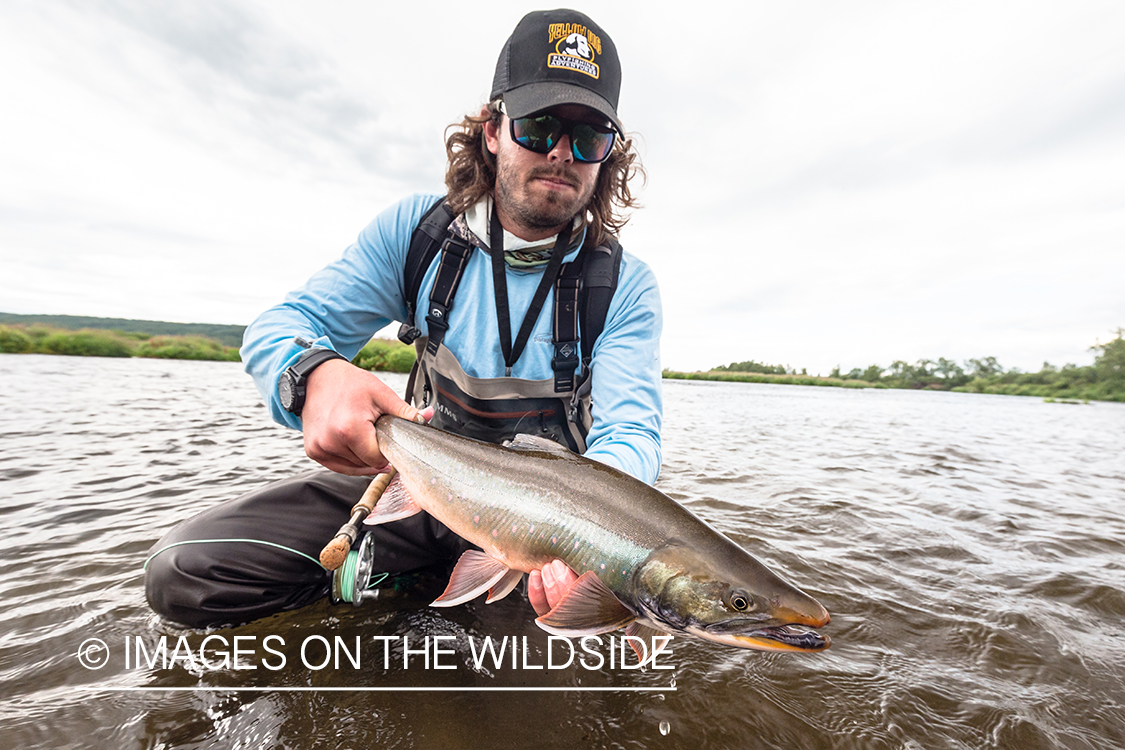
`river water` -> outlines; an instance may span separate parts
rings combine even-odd
[[[271,424],[252,384],[236,364],[0,355],[0,674],[0,746],[16,748],[372,748],[1092,748],[1125,748],[1125,404],[1064,405],[1020,397],[667,381],[664,467],[659,487],[828,606],[833,648],[819,654],[769,654],[677,639],[663,670],[610,669],[608,647],[599,668],[534,669],[556,655],[521,597],[439,610],[426,607],[425,585],[357,607],[324,602],[237,628],[207,632],[182,630],[153,616],[144,601],[142,565],[153,541],[180,519],[267,482],[310,468],[297,434]],[[488,635],[526,645],[517,663],[477,665],[470,650]],[[423,655],[402,657],[401,638],[421,650],[427,636],[446,637],[428,670]],[[358,641],[359,670],[347,659],[320,667],[336,638],[349,649]],[[162,636],[172,663],[153,661]],[[76,655],[82,652],[103,666],[89,670]],[[404,378],[387,377],[401,392]]]

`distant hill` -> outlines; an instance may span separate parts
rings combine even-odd
[[[0,312],[0,324],[14,324],[27,325],[40,324],[70,330],[75,330],[87,328],[119,331],[152,335],[196,335],[208,337],[228,346],[240,347],[245,326],[233,325],[190,323],[61,315],[23,315]]]

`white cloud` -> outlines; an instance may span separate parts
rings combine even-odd
[[[665,364],[684,370],[749,358],[821,371],[906,359],[995,355],[1006,365],[1035,369],[1043,360],[1089,362],[1088,346],[1125,322],[1125,247],[1125,54],[1119,39],[1125,12],[1117,3],[944,3],[937,5],[870,2],[801,4],[731,3],[688,14],[648,4],[609,3],[595,12],[622,52],[625,79],[620,114],[639,133],[650,178],[641,211],[623,236],[624,245],[654,265],[666,303]],[[0,79],[0,310],[244,323],[337,254],[380,208],[409,191],[441,189],[443,128],[486,98],[499,45],[526,8],[511,2],[477,5],[247,2],[7,4],[0,11],[0,65],[12,73]]]

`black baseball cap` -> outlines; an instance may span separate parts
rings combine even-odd
[[[507,113],[511,118],[523,117],[556,105],[575,104],[587,106],[606,116],[619,132],[623,133],[616,111],[619,99],[621,76],[620,64],[614,43],[601,27],[583,13],[567,9],[532,12],[523,17],[503,47],[497,63],[490,100],[502,99]]]

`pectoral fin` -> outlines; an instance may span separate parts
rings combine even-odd
[[[510,571],[507,566],[478,550],[466,550],[458,561],[452,573],[446,590],[430,605],[440,607],[455,606],[474,599],[504,579]]]
[[[382,495],[375,507],[364,521],[364,525],[377,525],[410,517],[422,511],[408,491],[397,474]]]
[[[625,626],[634,620],[635,616],[591,570],[578,578],[561,600],[550,612],[536,619],[537,624],[549,633],[565,636],[595,635],[612,631]]]

